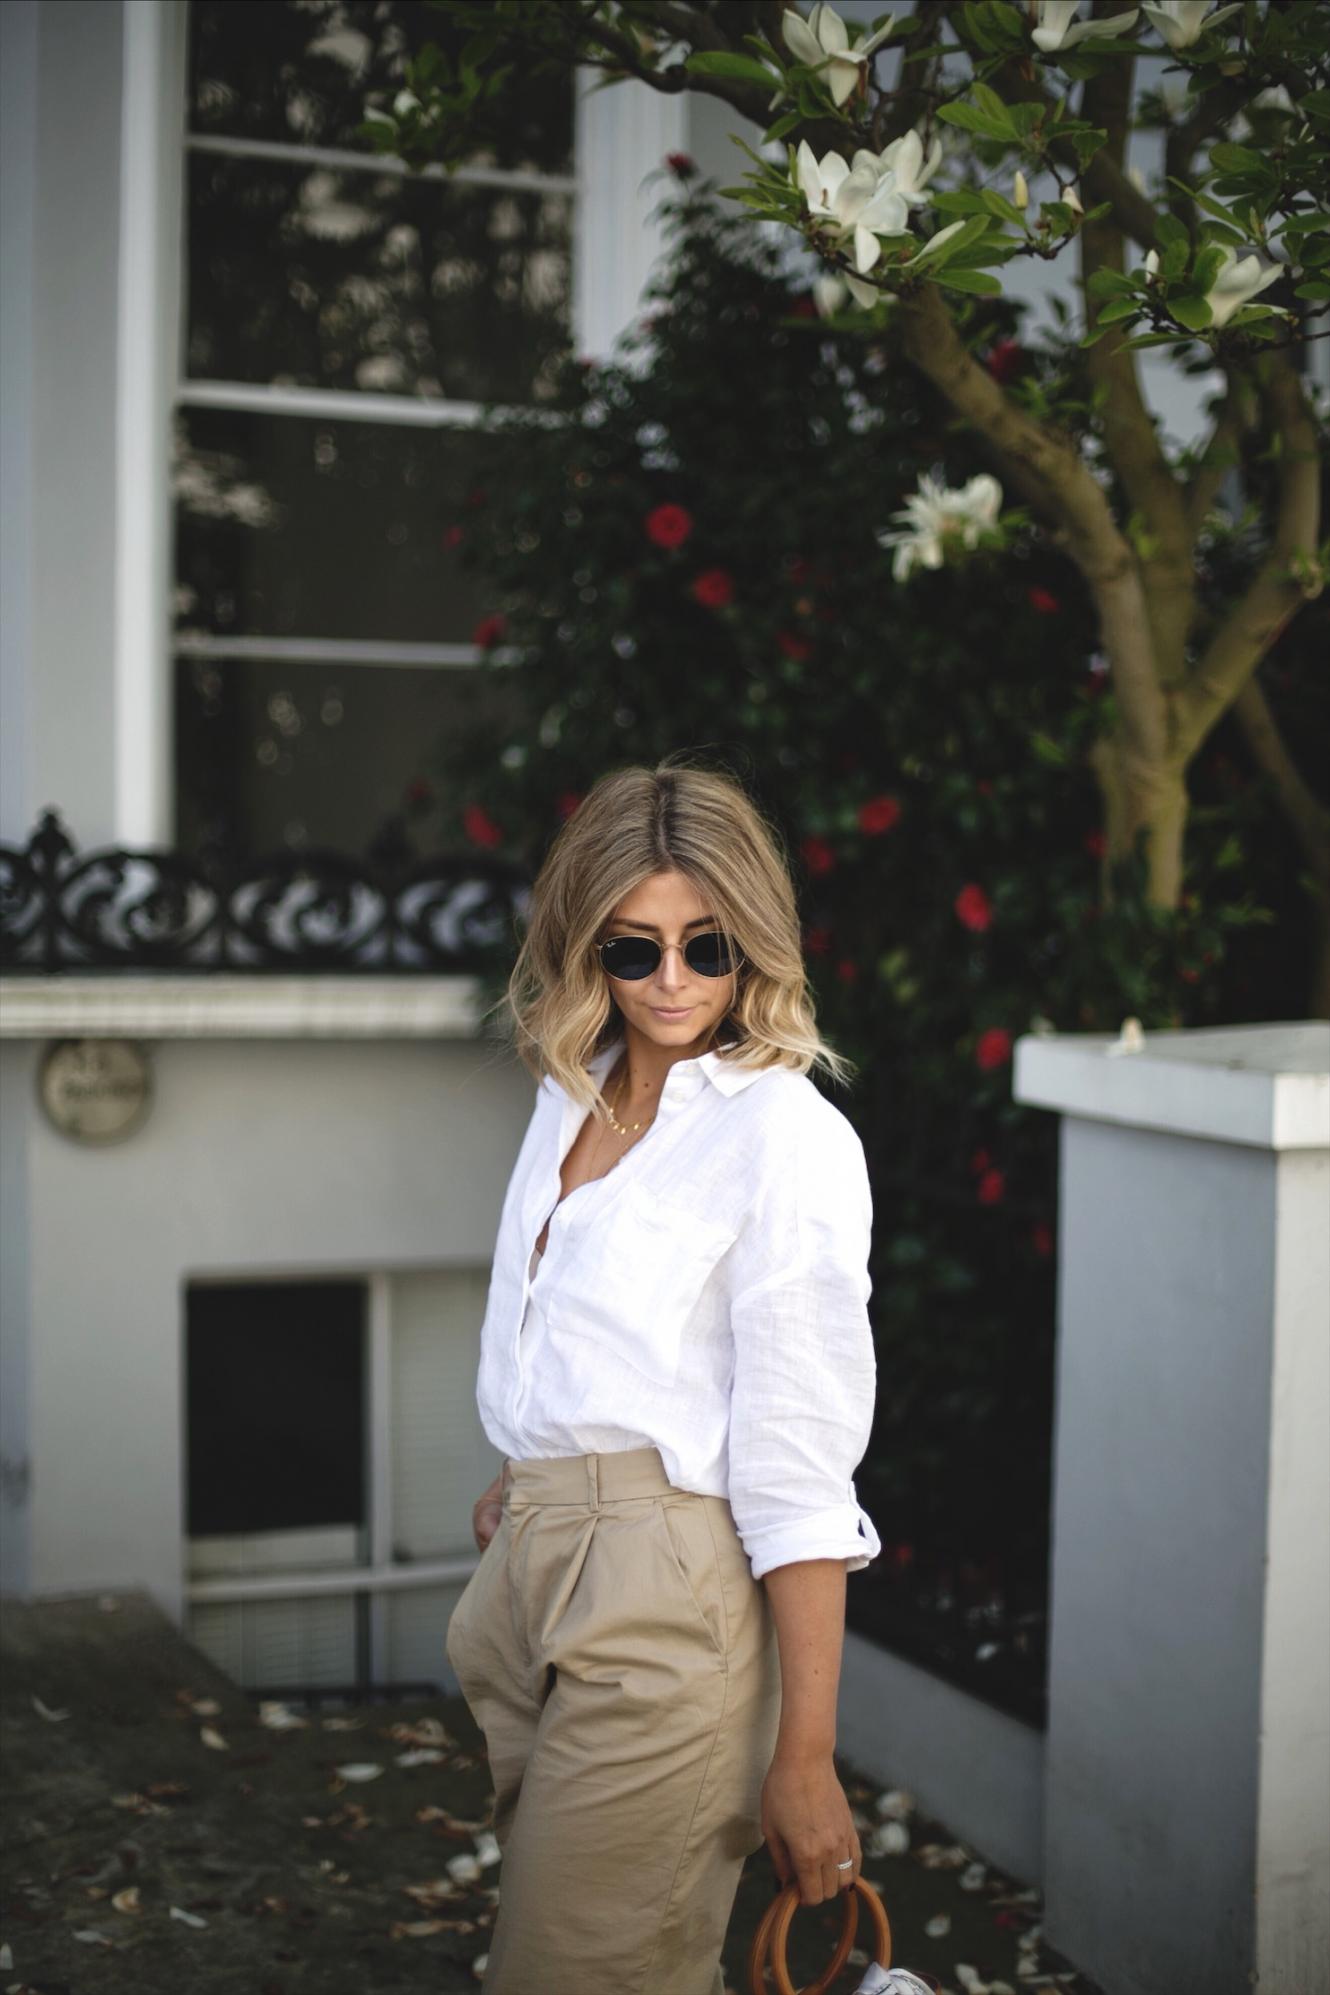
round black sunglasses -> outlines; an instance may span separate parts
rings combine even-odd
[[[643,980],[654,973],[663,957],[662,944],[649,937],[636,934],[610,937],[596,945],[602,965],[608,975],[621,980]],[[732,972],[743,959],[742,952],[722,930],[709,930],[694,935],[684,944],[683,955],[690,968],[703,977],[719,978]]]

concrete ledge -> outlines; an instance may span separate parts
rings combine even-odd
[[[168,1039],[473,1037],[478,1029],[477,980],[468,976],[398,975],[371,976],[144,975],[72,975],[0,978],[0,1038],[39,1039],[67,1036],[117,1036]]]
[[[909,1789],[923,1813],[943,1820],[981,1856],[1031,1884],[1043,1883],[1043,1816],[1044,1734],[1038,1729],[995,1709],[850,1630],[846,1631],[838,1711],[838,1752],[875,1781]]]
[[[1077,1117],[1274,1150],[1323,1149],[1330,1145],[1330,1023],[1302,1021],[1215,1029],[1149,1033],[1138,1051],[1125,1051],[1108,1035],[1026,1035],[1017,1042],[1013,1098]]]

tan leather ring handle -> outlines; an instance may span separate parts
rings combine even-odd
[[[766,1973],[773,1974],[775,1995],[824,1995],[844,1966],[854,1941],[861,1899],[867,1903],[874,1929],[875,1963],[884,1967],[890,1966],[891,1938],[887,1913],[877,1890],[862,1875],[854,1879],[854,1890],[843,1893],[842,1932],[833,1956],[822,1976],[802,1990],[795,1989],[786,1960],[786,1941],[795,1911],[801,1902],[799,1885],[792,1880],[769,1904],[750,1946],[748,1965],[751,1995],[766,1995]]]

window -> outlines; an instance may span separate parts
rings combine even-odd
[[[476,1494],[492,1480],[499,1461],[475,1419],[474,1384],[489,1269],[481,1264],[291,1279],[192,1280],[185,1287],[188,1636],[244,1686],[274,1692],[393,1683],[453,1685],[443,1652],[449,1615],[477,1559],[469,1521]]]
[[[573,86],[513,81],[496,140],[454,175],[414,175],[363,150],[354,134],[367,101],[392,97],[410,51],[449,28],[430,6],[395,0],[273,0],[261,7],[193,0],[189,13],[182,378],[175,407],[175,755],[178,844],[187,851],[242,857],[320,846],[392,859],[454,839],[453,819],[431,783],[431,748],[473,700],[503,701],[473,673],[472,629],[488,607],[460,566],[455,536],[500,444],[476,425],[482,403],[540,405],[569,341],[576,207]]]

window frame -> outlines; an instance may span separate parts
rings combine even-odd
[[[187,328],[185,170],[191,152],[302,160],[346,170],[407,173],[404,161],[334,148],[191,133],[188,124],[188,0],[165,0],[165,4],[126,8],[117,424],[120,435],[117,524],[115,815],[118,838],[129,844],[174,844],[179,824],[172,750],[174,669],[177,656],[236,658],[256,652],[332,664],[369,662],[362,641],[292,637],[279,642],[194,634],[184,643],[173,628],[174,520],[170,489],[171,433],[177,409],[200,407],[406,425],[471,427],[483,414],[478,404],[349,391],[188,380],[185,370]],[[603,360],[640,311],[641,296],[665,245],[653,214],[659,196],[647,181],[671,151],[683,150],[688,118],[685,102],[632,80],[597,91],[598,72],[584,69],[575,80],[574,173],[565,176],[495,168],[460,168],[454,178],[479,184],[566,192],[573,201],[572,329],[577,354]],[[484,655],[475,645],[384,645],[370,646],[378,662],[416,664],[425,669],[467,669]],[[427,167],[424,175],[444,179],[442,167]]]

